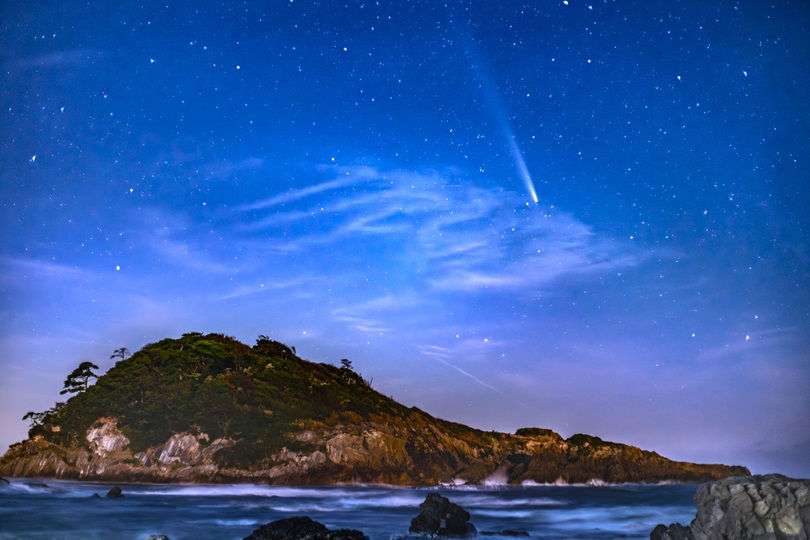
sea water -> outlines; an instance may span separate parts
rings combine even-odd
[[[12,479],[10,485],[0,488],[0,539],[95,539],[146,540],[150,534],[164,534],[172,540],[195,539],[242,539],[263,524],[286,517],[307,516],[331,529],[350,528],[361,530],[372,540],[407,538],[409,525],[429,491],[438,491],[470,512],[472,522],[479,531],[525,531],[534,539],[647,539],[657,523],[689,523],[695,514],[692,498],[697,485],[683,484],[661,485],[579,485],[494,486],[423,489],[384,487],[352,487],[301,488],[260,485],[191,485],[119,484],[125,497],[117,498],[103,497],[114,484],[49,480]],[[501,534],[486,538],[508,538]]]

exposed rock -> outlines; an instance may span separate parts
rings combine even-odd
[[[330,531],[325,526],[306,517],[293,517],[272,522],[265,525],[256,530],[243,540],[368,540],[368,537],[358,530],[342,529]]]
[[[460,506],[452,502],[447,498],[435,492],[430,492],[424,502],[420,504],[420,514],[412,519],[409,529],[411,533],[439,536],[470,536],[475,534],[476,528],[469,522],[470,514]]]
[[[106,495],[107,498],[118,498],[123,497],[122,489],[118,486],[114,486],[114,487],[110,489]]]
[[[680,524],[674,523],[667,527],[662,524],[657,526],[650,535],[650,540],[694,540],[690,529]]]
[[[672,536],[675,527],[686,528],[674,523],[668,530],[661,524],[651,533],[651,539],[674,540],[681,538],[700,540],[723,540],[732,538],[739,540],[807,540],[810,536],[810,480],[794,480],[781,475],[770,475],[740,476],[702,484],[694,496],[697,514],[689,529],[690,536]]]
[[[178,462],[187,465],[193,464],[201,459],[200,445],[196,437],[187,433],[178,433],[171,436],[169,440],[163,445],[155,450],[157,460],[164,464],[168,464]]]
[[[150,535],[147,540],[170,540],[167,536],[163,535]]]
[[[90,444],[91,450],[100,457],[104,457],[124,447],[129,444],[129,440],[117,427],[117,420],[113,418],[101,418],[87,431],[86,438]]]

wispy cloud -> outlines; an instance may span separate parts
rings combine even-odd
[[[401,309],[407,306],[413,305],[413,300],[398,298],[393,295],[386,295],[336,309],[332,313],[335,320],[345,324],[349,327],[362,332],[388,333],[392,329],[379,320],[385,312]]]
[[[276,291],[298,287],[313,281],[305,278],[297,278],[287,281],[273,281],[257,283],[250,285],[245,285],[234,288],[217,298],[221,300],[229,300],[249,296],[264,294],[272,291]]]
[[[731,359],[738,361],[748,356],[755,355],[768,355],[773,349],[784,349],[786,345],[799,342],[802,335],[798,328],[773,328],[754,331],[747,333],[742,331],[735,333],[727,343],[710,348],[700,353],[697,358],[702,362],[716,362]]]
[[[359,316],[343,310],[335,310],[333,313],[334,319],[345,324],[350,327],[361,332],[367,332],[382,333],[389,332],[391,329],[382,325],[377,321],[370,318]]]
[[[365,167],[332,169],[337,178],[245,205],[241,209],[245,219],[240,226],[246,232],[262,232],[274,238],[278,249],[303,250],[327,246],[347,246],[350,241],[376,238],[400,252],[403,264],[418,268],[418,275],[410,276],[440,291],[510,290],[542,287],[562,277],[610,272],[640,264],[648,257],[633,247],[600,233],[571,215],[553,208],[527,204],[524,196],[497,188],[477,186],[454,177],[449,179],[436,172],[381,171]],[[307,200],[317,194],[317,202]],[[451,179],[454,189],[446,188]]]
[[[263,159],[255,157],[249,157],[239,161],[223,160],[208,163],[204,167],[207,177],[217,179],[226,179],[237,173],[245,171],[256,170],[263,168],[265,163]]]
[[[379,176],[371,173],[375,170],[368,167],[359,167],[352,169],[334,169],[341,175],[337,178],[308,187],[288,191],[278,195],[243,205],[240,210],[259,210],[268,209],[277,206],[342,188],[355,185],[366,181],[377,180]]]
[[[22,59],[16,63],[20,68],[42,67],[47,68],[64,66],[79,65],[89,63],[102,56],[101,51],[90,49],[83,49],[82,48],[60,51],[56,51],[32,57]]]
[[[7,277],[10,279],[25,278],[50,279],[68,279],[72,280],[83,279],[88,279],[91,275],[88,271],[77,266],[39,259],[30,259],[7,257],[0,257],[0,264],[6,269],[2,272],[3,278]]]

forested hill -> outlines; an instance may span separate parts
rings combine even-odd
[[[340,367],[303,360],[289,347],[260,335],[253,348],[224,335],[192,333],[150,344],[128,358],[126,349],[116,351],[121,359],[92,385],[94,364],[82,365],[66,381],[66,389],[77,394],[46,412],[25,415],[33,421],[28,440],[13,445],[0,460],[0,475],[84,478],[129,481],[189,481],[212,482],[263,481],[284,484],[329,484],[341,482],[375,482],[403,485],[434,485],[440,482],[477,483],[495,477],[511,482],[584,482],[597,479],[609,482],[678,480],[695,481],[747,473],[746,468],[673,462],[654,453],[580,434],[566,440],[550,430],[529,427],[512,434],[483,431],[433,417],[418,409],[404,406],[376,391],[344,359]]]

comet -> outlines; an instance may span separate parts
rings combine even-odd
[[[488,105],[500,127],[501,131],[508,143],[514,160],[516,169],[532,200],[537,204],[538,200],[534,183],[513,130],[503,99],[491,73],[474,48],[473,41],[468,34],[461,39],[465,46],[465,50],[472,69],[485,93]]]
[[[538,203],[538,199],[532,178],[526,164],[519,146],[514,136],[510,137],[510,145],[517,169],[534,203]]]

